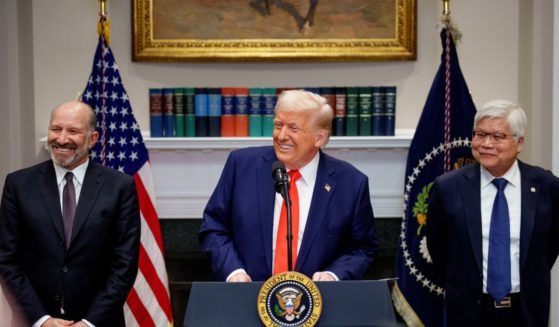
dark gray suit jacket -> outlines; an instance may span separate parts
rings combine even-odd
[[[474,164],[438,177],[431,189],[427,223],[427,239],[429,251],[434,263],[439,281],[446,288],[445,305],[448,326],[480,326],[481,313],[480,304],[483,289],[480,178],[480,164]],[[559,252],[559,179],[550,172],[537,167],[519,162],[521,181],[520,281],[521,297],[522,326],[547,326],[550,306],[550,271]]]
[[[9,174],[6,179],[0,209],[0,275],[18,302],[29,322],[33,323],[46,314],[53,316],[76,321],[84,318],[97,326],[124,326],[123,305],[135,279],[137,273],[140,233],[140,222],[138,201],[134,182],[132,177],[89,161],[77,206],[70,247],[66,251],[59,195],[53,164],[51,160]],[[65,314],[60,313],[63,305]]]

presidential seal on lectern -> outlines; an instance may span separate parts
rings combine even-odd
[[[319,290],[315,283],[308,277],[298,272],[289,271],[274,275],[265,282],[258,293],[257,306],[258,314],[264,326],[275,327],[293,327],[297,326],[310,327],[314,326],[319,320],[322,309],[322,298]]]

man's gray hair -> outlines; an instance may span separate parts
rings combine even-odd
[[[517,104],[507,100],[497,99],[485,103],[482,108],[478,110],[474,118],[474,128],[483,118],[506,118],[508,126],[511,131],[513,138],[517,141],[524,136],[527,125],[527,119],[524,110]]]

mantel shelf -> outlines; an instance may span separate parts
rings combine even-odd
[[[151,150],[233,150],[247,147],[272,145],[272,137],[150,137],[149,132],[143,131],[142,135],[147,148]],[[397,130],[395,136],[379,136],[331,137],[325,149],[333,149],[339,150],[348,149],[402,149],[407,151],[410,145],[414,130]],[[42,137],[39,142],[46,148],[47,146],[46,137]]]
[[[200,219],[205,206],[217,183],[229,152],[241,148],[256,146],[272,145],[272,137],[227,137],[155,138],[149,137],[149,133],[143,132],[144,142],[150,153],[150,160],[153,172],[157,211],[160,218],[171,219]],[[413,136],[413,130],[397,130],[395,136],[343,137],[332,137],[324,150],[328,154],[351,163],[369,177],[371,196],[375,217],[395,218],[401,216],[403,208],[403,188],[407,153]],[[46,137],[39,141],[46,148]]]
[[[178,137],[169,138],[161,137],[153,138],[148,136],[144,136],[144,142],[149,150],[213,150],[236,149],[255,146],[271,145],[272,141],[271,137]],[[326,149],[398,149],[408,150],[413,135],[413,131],[401,131],[395,136],[368,136],[346,137],[331,137],[328,144],[326,145]]]

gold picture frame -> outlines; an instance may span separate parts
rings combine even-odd
[[[311,4],[319,1],[286,0],[132,0],[133,50],[133,61],[180,62],[232,62],[359,61],[416,60],[416,50],[417,0],[322,0],[318,3],[313,27],[302,26],[306,6],[310,10]],[[273,5],[268,11],[268,1]]]

